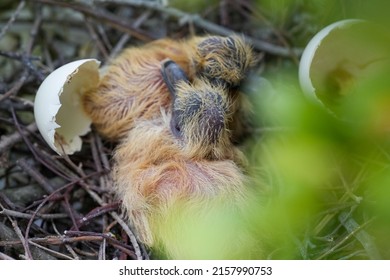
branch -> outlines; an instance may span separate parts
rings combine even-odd
[[[220,35],[227,36],[238,33],[230,29],[226,28],[204,19],[198,14],[190,14],[171,7],[167,7],[162,5],[157,2],[136,0],[95,0],[95,2],[108,3],[114,3],[134,6],[137,7],[147,8],[156,11],[161,12],[178,19],[180,23],[181,22],[189,22],[200,28],[202,28],[211,33]],[[255,49],[266,52],[270,54],[277,55],[284,57],[294,56],[299,56],[303,50],[299,48],[288,48],[277,45],[261,40],[248,36],[244,34],[243,36],[248,42],[252,44]]]
[[[33,2],[62,7],[72,9],[81,13],[86,16],[94,18],[104,22],[109,25],[119,30],[127,33],[137,38],[142,41],[150,41],[157,38],[140,30],[136,28],[132,27],[132,25],[126,23],[118,19],[118,17],[106,11],[100,10],[84,4],[80,4],[51,0],[28,0]]]

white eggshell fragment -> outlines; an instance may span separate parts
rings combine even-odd
[[[349,19],[336,22],[324,28],[313,37],[306,47],[301,58],[299,68],[299,79],[301,87],[304,92],[308,97],[329,107],[337,103],[339,98],[349,93],[351,89],[360,78],[366,76],[368,72],[384,61],[388,60],[389,54],[387,40],[379,28],[375,25],[367,21],[355,19]]]
[[[54,151],[61,155],[74,153],[81,150],[82,142],[80,137],[90,131],[91,121],[84,111],[81,102],[81,97],[83,93],[97,86],[99,81],[99,68],[100,62],[95,59],[83,59],[66,64],[52,72],[42,83],[37,92],[34,104],[34,115],[39,130],[44,139]]]

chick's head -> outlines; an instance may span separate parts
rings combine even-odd
[[[169,61],[163,64],[162,71],[163,77],[167,85],[172,97],[172,111],[170,124],[171,132],[176,138],[185,153],[192,158],[223,159],[229,158],[229,148],[231,144],[228,124],[232,115],[229,97],[224,86],[212,83],[203,78],[196,78],[190,83],[185,74],[176,63]]]
[[[234,35],[229,37],[211,36],[205,37],[198,42],[197,47],[197,51],[195,61],[198,73],[215,84],[220,84],[229,87],[237,87],[244,78],[251,66],[253,66],[255,62],[255,57],[250,45],[243,40],[240,36]]]
[[[227,95],[222,87],[215,86],[204,80],[197,80],[191,84],[184,82],[179,83],[177,86],[172,108],[171,128],[172,132],[182,143],[184,148],[193,156],[208,157],[214,159],[219,159],[225,156],[227,148],[230,142],[230,132],[227,127],[228,121],[230,117]]]

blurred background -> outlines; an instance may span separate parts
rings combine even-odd
[[[115,144],[104,141],[94,131],[85,137],[83,150],[70,158],[60,158],[49,149],[37,131],[32,112],[34,96],[42,80],[56,68],[68,62],[82,58],[97,58],[105,63],[127,46],[143,44],[157,38],[183,38],[193,35],[211,34],[226,35],[236,32],[243,34],[251,43],[260,60],[242,87],[253,103],[255,131],[242,147],[248,158],[248,174],[250,178],[251,198],[245,205],[245,213],[237,214],[218,204],[201,219],[188,221],[182,240],[176,240],[192,258],[213,259],[390,259],[390,165],[390,83],[389,66],[357,80],[337,102],[337,110],[306,98],[299,84],[298,75],[300,57],[309,40],[324,27],[339,20],[351,18],[366,19],[386,29],[389,25],[390,2],[385,0],[330,0],[326,1],[286,0],[210,0],[206,1],[100,0],[69,1],[49,0],[1,0],[0,7],[0,259],[22,258],[53,259],[143,259],[163,257],[157,250],[153,252],[137,243],[121,216],[120,206],[110,193],[111,152]],[[173,227],[184,209],[174,209],[166,227]],[[390,47],[390,41],[383,39],[384,44]],[[214,230],[208,235],[211,226]]]

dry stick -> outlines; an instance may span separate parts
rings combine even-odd
[[[26,69],[25,69],[19,79],[14,85],[14,86],[2,95],[0,95],[0,103],[3,99],[4,100],[17,93],[21,88],[24,84],[24,83],[27,79],[29,75],[29,71]]]
[[[25,60],[40,60],[40,57],[36,56],[28,56],[24,54],[21,54],[16,52],[4,51],[0,50],[0,55],[2,56],[16,60],[24,61]]]
[[[11,111],[14,123],[16,128],[19,132],[19,133],[22,137],[25,143],[33,155],[35,159],[46,167],[54,173],[59,177],[69,180],[69,178],[59,172],[60,170],[56,170],[52,167],[53,165],[53,161],[50,162],[47,162],[38,155],[37,150],[41,152],[40,155],[44,155],[44,153],[34,147],[28,139],[22,132],[21,128],[16,117],[15,110],[11,106]],[[54,162],[58,162],[56,161],[54,161]]]
[[[52,167],[54,162],[55,163],[59,166],[58,161],[53,161],[47,162],[38,155],[37,151],[34,147],[30,142],[27,137],[23,134],[19,124],[17,120],[15,112],[13,108],[14,107],[11,107],[11,111],[15,125],[17,129],[21,135],[28,148],[29,148],[32,153],[37,160],[37,161],[41,163],[50,170],[60,177],[61,177],[67,180],[71,180],[76,176],[71,176],[67,177],[65,173],[65,175],[59,172],[64,170],[68,171],[68,169],[66,168],[62,168],[62,170],[57,170]],[[38,151],[41,152],[40,155],[45,155],[42,151]],[[47,185],[46,186],[50,188],[50,187],[51,186]],[[65,167],[62,164],[61,167]],[[74,175],[73,173],[70,174]],[[42,177],[44,180],[43,176]]]
[[[76,227],[74,228],[78,229],[77,220],[74,214],[74,212],[69,202],[69,196],[67,193],[65,196],[64,194],[63,205],[62,203],[63,207],[67,210],[65,211],[70,214],[71,215],[69,215],[72,221],[73,227]]]
[[[73,185],[77,183],[77,179],[75,182],[72,182],[57,190],[56,191],[52,185],[36,170],[30,166],[29,165],[26,161],[25,159],[20,159],[17,164],[21,167],[33,178],[43,187],[48,194],[50,194],[49,196],[45,198],[35,211],[28,223],[25,235],[27,240],[29,232],[29,230],[35,217],[38,212],[43,206],[49,198],[52,198],[56,196],[58,191],[63,189],[67,189],[68,187]],[[61,201],[61,204],[68,213],[75,226],[76,224],[76,219],[73,212],[64,201]],[[82,180],[81,178],[77,178],[78,180]]]
[[[92,155],[95,164],[96,170],[100,173],[104,172],[103,171],[102,163],[101,159],[99,155],[103,155],[103,151],[99,149],[98,143],[97,142],[99,138],[99,136],[95,133],[91,133],[90,139]],[[98,254],[98,259],[105,259],[106,245],[106,243],[104,239],[103,244],[100,244]],[[100,186],[102,189],[106,189],[106,182],[105,178],[108,176],[104,175],[103,176],[99,176],[99,180]],[[102,232],[105,232],[107,221],[107,220],[106,216],[102,216]],[[84,217],[82,222],[84,222],[88,221],[90,212]],[[96,212],[97,211],[95,210],[100,208],[95,208],[95,209],[91,210]],[[114,210],[116,209],[112,209],[110,210]],[[82,225],[80,222],[80,226]],[[105,202],[107,202],[106,199]]]
[[[25,1],[23,0],[21,1],[20,1],[16,9],[9,20],[8,21],[6,25],[1,29],[0,34],[0,40],[1,40],[3,36],[7,33],[8,30],[16,19],[19,14],[24,7],[25,5]]]
[[[0,206],[2,209],[6,209],[4,205],[1,203],[3,203],[9,208],[16,209],[16,206],[13,201],[10,200],[8,196],[3,193],[5,192],[0,192]]]
[[[3,136],[0,140],[0,154],[4,153],[7,150],[14,145],[22,140],[23,138],[20,132],[18,131],[17,131],[9,135]],[[23,136],[28,136],[29,134],[34,132],[38,129],[36,123],[31,123],[21,132],[25,135]]]
[[[15,104],[17,109],[26,110],[33,109],[34,105],[34,102],[30,100],[21,97],[15,96],[11,96],[9,99],[12,101],[16,102],[18,104]]]
[[[28,245],[28,239],[23,236],[23,234],[20,229],[16,221],[11,219],[12,218],[8,217],[10,220],[15,231],[15,232],[21,241],[25,251],[25,255],[27,259],[33,259],[30,249]]]
[[[72,248],[69,244],[64,244],[66,249],[68,250],[73,257],[74,259],[79,260],[80,260],[80,258],[77,254]],[[59,238],[60,236],[61,238],[62,234],[60,234],[55,223],[54,222],[53,220],[52,222],[52,226],[55,232],[55,234],[56,232]]]
[[[31,54],[33,49],[36,37],[40,28],[41,24],[43,20],[42,17],[42,13],[40,9],[38,12],[38,14],[34,15],[35,20],[30,31],[30,39],[27,43],[25,50],[25,53],[29,55]]]
[[[69,165],[79,176],[83,178],[87,177],[87,176],[84,171],[81,167],[76,165],[70,158],[68,154],[64,153],[62,157]],[[75,175],[74,175],[74,177],[79,177]],[[73,171],[72,173],[74,174]]]
[[[135,252],[137,259],[141,260],[142,256],[141,251],[136,238],[132,231],[131,230],[125,222],[120,218],[118,214],[114,213],[110,213],[110,214],[121,226],[127,234],[129,237]],[[94,200],[102,206],[105,206],[106,204],[96,193],[91,190],[89,185],[87,185],[84,181],[81,181],[77,182],[73,182],[75,183],[79,183],[87,192]],[[41,204],[36,210],[34,213],[37,213],[43,205],[54,193],[53,193],[46,197],[45,199]],[[73,178],[77,178],[79,180],[84,180],[82,179],[77,177],[73,172],[69,170],[65,167],[63,165],[63,169],[67,169],[69,173]],[[63,189],[69,185],[67,185],[62,188],[58,190],[56,190],[56,192]],[[31,219],[29,224],[31,227],[31,223],[33,219]],[[57,162],[58,165],[62,165],[61,163]]]
[[[37,9],[37,14],[34,15],[35,20],[30,31],[30,39],[27,43],[25,50],[25,55],[22,61],[27,66],[31,73],[35,75],[38,79],[40,83],[41,82],[45,79],[45,77],[42,72],[38,70],[36,66],[32,64],[31,59],[28,59],[32,52],[36,39],[39,30],[43,20],[42,15],[41,9]]]
[[[40,13],[35,19],[33,26],[30,32],[30,39],[27,43],[24,55],[22,55],[21,60],[26,67],[18,81],[10,90],[0,97],[0,102],[5,99],[11,96],[16,94],[21,88],[24,84],[28,77],[30,72],[34,73],[42,82],[44,78],[41,72],[37,71],[35,65],[33,65],[28,57],[30,57],[35,40],[37,34],[42,21],[42,17]]]
[[[87,178],[87,176],[83,178],[79,178],[75,176],[75,181],[71,182],[68,184],[56,190],[50,184],[39,172],[33,168],[27,163],[25,159],[21,159],[16,163],[20,166],[45,189],[46,192],[50,195],[44,199],[38,207],[34,212],[28,224],[26,231],[26,236],[28,236],[30,226],[31,226],[32,222],[39,211],[43,206],[49,198],[52,199],[57,197],[59,191],[65,190],[74,185],[78,183],[80,184]],[[61,205],[67,212],[73,223],[73,225],[77,227],[77,219],[68,203],[65,201],[61,201]],[[96,174],[92,174],[88,176],[93,176]]]
[[[107,33],[106,29],[104,25],[98,23],[96,28],[97,33],[101,39],[102,42],[108,50],[111,50],[113,46],[112,45],[108,36]]]
[[[33,216],[33,214],[24,213],[17,211],[4,208],[0,211],[0,215],[6,215],[12,217],[26,219],[31,219]],[[53,214],[41,214],[37,213],[36,216],[42,219],[46,219],[50,220],[55,219],[61,219],[66,218],[69,216],[66,214],[61,213]]]
[[[95,208],[88,213],[82,218],[77,221],[76,223],[77,227],[80,227],[91,220],[96,218],[109,212],[118,209],[118,208],[120,204],[119,202],[114,202],[116,203],[107,204],[104,206],[102,206]],[[75,226],[70,229],[72,231],[76,229],[77,230]]]
[[[97,144],[95,139],[97,138],[96,134],[91,134],[90,140],[92,156],[95,166],[96,169],[99,173],[103,172],[102,163],[99,154],[102,151],[98,151],[98,149]]]
[[[137,240],[131,229],[129,227],[120,217],[119,215],[111,211],[110,215],[118,222],[129,237],[132,245],[134,249],[136,256],[138,260],[142,260],[142,254]],[[87,184],[82,184],[84,188],[93,199],[102,206],[106,205],[106,204],[95,192],[91,190]]]
[[[15,259],[1,252],[0,253],[0,259],[3,260],[15,260]]]
[[[252,13],[253,11],[255,17],[257,16],[262,20],[265,22],[266,26],[270,27],[273,33],[276,37],[284,46],[288,46],[289,44],[285,38],[280,30],[274,26],[270,20],[269,20],[263,15],[259,12],[255,10],[252,10]],[[292,59],[295,63],[299,64],[299,60],[297,57],[301,54],[303,50],[299,50],[298,52],[294,53],[292,53]]]
[[[103,175],[99,177],[99,183],[100,187],[104,190],[108,189],[109,177],[110,175],[107,174],[110,169],[110,168],[107,157],[104,152],[103,150],[103,146],[101,142],[101,138],[95,133],[91,134],[91,148],[92,154],[97,171],[103,174]],[[105,222],[103,219],[103,230],[105,227]]]
[[[46,251],[50,253],[51,255],[62,258],[63,259],[72,260],[74,259],[70,257],[57,251],[47,248],[34,242],[30,240],[27,242],[32,245],[44,251]]]
[[[86,5],[74,3],[63,2],[51,0],[28,0],[33,2],[45,4],[58,6],[72,9],[79,12],[83,14],[102,21],[114,28],[127,33],[141,40],[147,42],[157,38],[140,30],[132,27],[132,26],[119,20],[116,16],[106,11],[95,9],[89,5]]]
[[[89,32],[91,38],[93,42],[95,42],[97,47],[102,54],[103,54],[104,60],[107,60],[108,56],[108,52],[106,48],[100,39],[93,26],[94,26],[93,22],[91,21],[90,17],[85,17],[85,24]]]
[[[142,258],[142,254],[136,238],[132,231],[126,223],[120,218],[118,214],[114,213],[110,213],[110,214],[121,226],[129,237],[134,249],[137,259],[141,260]],[[96,202],[101,206],[105,206],[106,204],[95,192],[91,190],[89,185],[83,181],[78,182]],[[75,170],[79,173],[84,174],[84,172],[79,168],[70,160],[68,156],[65,156],[65,161],[66,159],[68,163],[72,165]],[[69,170],[69,172],[73,178],[77,177],[73,172]]]
[[[104,149],[101,137],[99,136],[97,136],[95,137],[96,141],[97,149],[99,153],[101,160],[103,166],[105,170],[111,170],[110,162],[109,161],[105,152],[104,153]]]
[[[25,251],[26,258],[28,259],[32,259],[32,255],[30,249],[28,245],[28,243],[24,237],[16,221],[11,218],[10,216],[6,215],[6,216],[11,223],[13,227],[14,231],[20,240],[20,241],[22,244]],[[3,211],[5,209],[1,203],[0,202],[0,207]]]
[[[100,241],[105,237],[101,236],[86,236],[68,237],[64,235],[60,235],[62,236],[50,236],[34,238],[30,238],[30,242],[31,241],[37,244],[44,245],[60,245],[68,243],[84,242],[87,241],[89,242],[94,241]],[[19,240],[0,240],[0,246],[5,247],[12,247],[16,245],[21,245],[21,241]]]
[[[124,46],[131,37],[129,34],[124,34],[118,42],[111,51],[109,59],[112,59],[117,56],[120,51],[124,48]],[[152,11],[148,10],[143,13],[136,19],[132,25],[135,28],[139,28],[146,19],[148,19],[151,14],[151,12]]]
[[[68,239],[70,238],[63,239],[63,237],[56,239],[54,237],[38,238],[29,238],[29,244],[31,240],[35,243],[56,245],[57,244],[62,244],[65,242],[73,242],[86,241],[101,240],[101,238],[108,238],[111,244],[116,248],[120,248],[130,256],[134,256],[132,252],[125,248],[117,241],[106,234],[88,233],[83,232],[67,231],[66,234],[74,234],[78,235],[83,234],[93,235],[93,238],[84,238],[86,237]],[[0,241],[0,246],[9,246],[16,245],[22,243],[26,239],[21,239],[21,241]],[[135,256],[138,260],[140,258],[137,254],[137,248],[132,244],[136,254]],[[123,226],[121,227],[126,227],[126,225],[122,225],[121,222],[117,222]],[[53,242],[53,240],[57,240],[57,241],[58,242]],[[45,199],[48,200],[50,196]],[[118,217],[119,221],[121,219]],[[60,243],[58,240],[62,241]],[[65,187],[61,188],[64,189]],[[40,204],[43,205],[44,203]],[[39,211],[39,209],[36,210]],[[113,214],[115,213],[110,213]]]
[[[227,9],[228,5],[228,0],[223,0],[219,2],[220,19],[221,23],[221,24],[226,26],[228,23],[228,18],[229,18]]]
[[[36,170],[28,163],[27,163],[26,159],[22,158],[17,161],[17,165],[18,165],[30,176],[41,186],[42,186],[45,191],[49,194],[51,194],[55,192],[55,188],[51,185],[41,173]]]
[[[24,140],[26,144],[27,145],[37,161],[57,175],[59,177],[67,181],[69,181],[73,180],[73,173],[57,160],[57,156],[52,156],[54,155],[50,154],[43,150],[35,148],[29,141],[26,137]]]
[[[189,14],[174,8],[170,7],[163,6],[156,2],[149,1],[133,0],[95,0],[95,2],[125,4],[140,7],[148,8],[157,11],[162,12],[168,15],[176,18],[180,21],[186,22],[190,22],[197,26],[206,30],[211,33],[220,35],[227,36],[231,35],[235,33],[234,31],[214,23],[206,20],[202,18],[196,14]],[[302,53],[301,49],[294,48],[292,49],[272,44],[268,42],[253,38],[246,35],[242,35],[248,42],[252,44],[255,49],[266,52],[271,54],[285,57],[289,57],[293,54],[298,56]]]
[[[48,201],[59,194],[57,193],[63,190],[66,190],[67,188],[75,183],[72,182],[71,184],[68,184],[51,193],[46,197],[43,200],[39,206],[38,204],[38,206],[32,215],[32,216],[27,225],[25,235],[26,239],[28,239],[29,232],[32,225],[33,221],[35,218],[35,217],[40,210],[46,203]]]
[[[91,247],[87,248],[91,251],[89,252],[88,252],[84,249],[80,249],[76,247],[74,249],[76,253],[77,253],[83,256],[88,257],[92,257],[96,258],[98,254],[98,252],[93,248],[89,248]]]
[[[128,255],[132,257],[136,257],[134,253],[128,249],[131,248],[127,245],[123,244],[119,241],[112,237],[111,235],[102,233],[88,232],[70,231],[66,231],[65,235],[78,236],[99,236],[105,239],[113,246],[121,250]]]
[[[105,260],[106,250],[106,239],[103,239],[103,240],[99,247],[98,258],[100,260]]]

